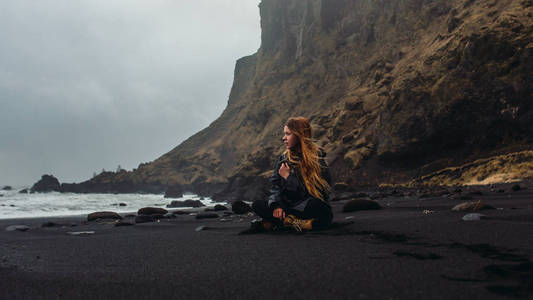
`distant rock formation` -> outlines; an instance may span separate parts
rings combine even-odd
[[[32,193],[39,192],[45,192],[60,191],[60,184],[58,180],[58,179],[51,175],[42,175],[41,179],[36,183],[32,186],[31,191]]]
[[[3,187],[2,190],[7,190],[5,191],[9,190],[12,190],[12,187],[8,185],[7,185]]]
[[[530,83],[533,72],[533,1],[515,0],[436,0],[376,1],[264,0],[260,3],[261,29],[261,46],[255,54],[239,59],[236,64],[233,83],[227,106],[222,115],[208,126],[153,162],[142,164],[134,171],[100,175],[77,186],[68,186],[73,190],[107,190],[118,186],[117,190],[146,187],[163,190],[168,186],[179,184],[188,190],[216,195],[218,200],[253,200],[264,197],[268,191],[268,177],[278,155],[283,149],[280,141],[283,125],[288,117],[300,115],[308,117],[312,121],[315,141],[328,153],[327,158],[334,180],[352,186],[404,183],[451,166],[460,166],[478,159],[533,149],[533,87]]]

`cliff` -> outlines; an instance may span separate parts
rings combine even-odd
[[[460,165],[479,159],[531,149],[533,142],[533,121],[531,77],[533,69],[533,0],[410,0],[392,1],[335,0],[263,0],[259,6],[262,32],[260,49],[255,54],[239,59],[236,64],[233,85],[226,109],[213,123],[161,157],[132,171],[98,176],[83,184],[123,183],[154,186],[183,185],[198,192],[212,193],[225,188],[225,193],[239,195],[249,199],[260,197],[264,191],[264,177],[270,172],[275,158],[282,150],[281,135],[284,122],[289,116],[306,115],[313,123],[316,142],[326,150],[334,179],[353,185],[372,185],[407,182],[447,167]],[[249,191],[252,185],[260,192]]]

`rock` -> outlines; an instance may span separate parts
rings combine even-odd
[[[252,207],[243,201],[241,201],[239,200],[232,203],[232,211],[237,214],[245,214],[252,211]]]
[[[25,225],[11,225],[5,228],[6,231],[20,231],[24,232],[30,229],[29,228],[29,227]]]
[[[153,217],[155,216],[149,215],[137,215],[139,216],[135,217],[135,223],[142,223],[155,222],[157,219]]]
[[[203,226],[199,226],[194,230],[197,232],[204,230],[206,230],[209,228],[206,226],[201,225]]]
[[[123,206],[121,207],[126,206],[128,205],[125,203],[119,203],[119,206]]]
[[[9,190],[12,190],[12,187],[8,185],[5,186],[1,189],[7,191]]]
[[[200,213],[196,215],[196,219],[200,219],[213,218],[217,218],[220,216],[216,213]]]
[[[134,223],[130,221],[121,220],[115,224],[115,227],[130,226],[134,225],[136,223]]]
[[[169,212],[165,209],[156,207],[145,207],[140,209],[139,209],[137,213],[139,215],[163,215]]]
[[[382,209],[382,208],[378,202],[370,200],[362,199],[356,199],[348,202],[343,206],[343,212],[352,212],[362,210],[377,210]]]
[[[5,195],[1,194],[0,193],[0,197],[3,197]],[[2,206],[4,206],[3,204]]]
[[[495,209],[494,207],[487,204],[485,204],[480,201],[472,201],[470,202],[466,202],[459,204],[455,206],[450,210],[455,211],[476,211],[490,209]]]
[[[87,220],[89,221],[93,221],[99,219],[122,219],[122,218],[118,213],[109,211],[102,211],[100,212],[95,212],[88,215]]]
[[[521,188],[519,184],[516,184],[512,186],[512,190],[514,191],[518,191],[522,189]]]
[[[462,217],[462,220],[465,221],[478,221],[482,219],[487,219],[487,216],[482,214],[476,213],[469,213]]]
[[[170,204],[165,207],[169,208],[188,207],[198,208],[196,207],[201,207],[206,206],[199,200],[195,200],[190,199],[183,201],[179,201],[175,200],[170,203]]]
[[[183,191],[180,185],[173,185],[168,187],[165,193],[164,198],[179,198],[183,197]]]
[[[334,187],[335,191],[346,191],[348,188],[348,184],[347,184],[343,182],[338,182],[334,184]]]
[[[31,192],[43,192],[60,191],[60,184],[58,180],[58,179],[51,175],[42,175],[41,179],[31,187]]]
[[[214,210],[217,211],[223,211],[228,209],[227,207],[223,205],[217,204],[216,206],[215,204]]]
[[[163,216],[163,217],[168,219],[172,218],[176,218],[176,215],[172,213],[168,213],[164,215]]]
[[[19,191],[20,194],[25,194],[29,193],[29,189],[26,188]]]

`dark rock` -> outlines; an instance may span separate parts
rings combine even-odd
[[[13,204],[8,205],[11,207],[15,207],[15,205]]]
[[[125,203],[119,203],[119,206],[123,206],[121,207],[126,206],[128,205]]]
[[[519,184],[516,184],[512,186],[512,190],[514,191],[518,191],[522,189],[521,188]]]
[[[169,212],[166,209],[154,207],[145,207],[140,209],[139,209],[137,213],[139,215],[157,215],[155,214],[163,215]]]
[[[214,210],[217,211],[223,211],[228,209],[227,207],[223,205],[217,204],[216,206],[215,204]]]
[[[122,217],[118,214],[115,212],[106,211],[103,211],[99,212],[95,212],[88,215],[87,220],[89,221],[93,221],[99,219],[122,219]]]
[[[139,216],[135,217],[135,223],[142,223],[155,222],[157,220],[154,216],[150,215],[137,215]]]
[[[5,191],[12,190],[12,187],[7,185],[8,186],[5,186],[1,189],[3,190],[7,190]]]
[[[195,200],[190,199],[183,201],[179,201],[175,200],[170,203],[170,204],[165,207],[169,208],[174,208],[187,207],[191,207],[195,208],[205,206],[200,200]]]
[[[115,227],[130,226],[134,225],[136,223],[134,223],[130,221],[121,220],[115,224]]]
[[[31,192],[43,192],[60,191],[60,184],[58,180],[58,179],[51,175],[42,175],[41,179],[31,187]]]
[[[20,194],[25,194],[29,193],[29,189],[26,188],[19,191]]]
[[[45,227],[52,227],[61,226],[60,224],[49,221],[44,223],[40,226],[44,228]]]
[[[213,218],[217,218],[220,216],[216,213],[200,213],[196,215],[196,219],[200,219]]]
[[[23,232],[29,230],[29,227],[26,225],[13,225],[6,227],[5,231],[21,231]]]
[[[242,201],[239,200],[232,203],[232,211],[236,214],[245,214],[252,211],[251,206],[246,203],[243,201]]]
[[[1,194],[0,193],[0,197],[3,197],[5,195]],[[3,204],[2,206],[4,206]]]
[[[343,207],[343,212],[352,212],[362,210],[377,210],[382,209],[378,202],[370,200],[362,199],[357,199],[347,202]]]
[[[183,191],[180,185],[173,185],[168,187],[165,193],[164,198],[179,198],[183,197]]]

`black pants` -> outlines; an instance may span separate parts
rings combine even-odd
[[[327,228],[331,224],[333,217],[331,207],[322,201],[315,198],[311,198],[308,202],[303,212],[298,210],[290,209],[285,210],[286,215],[292,214],[299,218],[304,219],[310,219],[314,218],[316,219],[313,223],[313,228],[320,229]],[[268,206],[268,202],[265,200],[257,200],[252,204],[252,208],[254,212],[264,220],[275,222],[279,222],[279,219],[273,217],[273,210]]]

